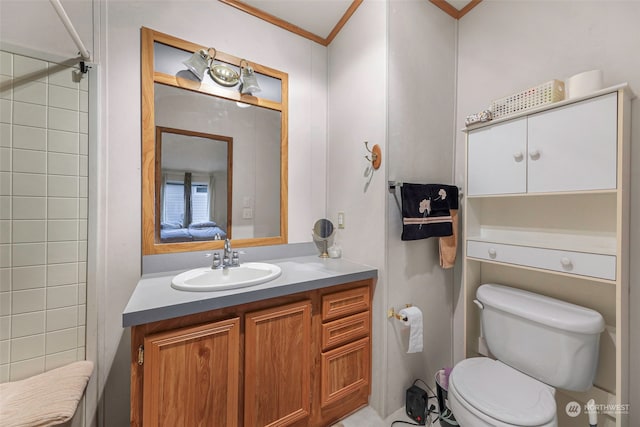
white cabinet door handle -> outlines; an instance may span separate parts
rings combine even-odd
[[[570,258],[566,257],[562,257],[560,261],[562,266],[566,268],[568,268],[572,266],[572,262]]]
[[[490,248],[489,250],[488,248],[488,253],[490,258],[495,258],[497,254],[496,250],[494,248]]]
[[[514,160],[518,162],[522,161],[524,157],[523,153],[520,151],[516,151],[518,152],[514,152],[513,155]]]
[[[534,149],[529,152],[529,156],[532,160],[536,160],[539,159],[541,154],[539,150],[538,149]]]

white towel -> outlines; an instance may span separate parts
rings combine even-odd
[[[0,425],[4,427],[34,427],[47,426],[64,423],[73,417],[93,369],[93,363],[89,361],[79,361],[23,380],[0,384]]]
[[[423,348],[423,319],[421,310],[417,307],[408,307],[400,310],[399,314],[404,317],[403,323],[409,326],[410,330],[409,343],[407,353],[411,353],[422,352]]]

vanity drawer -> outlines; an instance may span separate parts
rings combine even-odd
[[[370,335],[370,312],[366,311],[345,318],[332,321],[322,325],[322,349],[325,350],[329,348],[335,347],[365,336]]]
[[[370,306],[370,291],[368,286],[347,290],[322,296],[322,320],[325,321],[331,320],[364,311],[369,310]]]
[[[611,280],[616,280],[616,256],[608,255],[558,250],[533,247],[473,241],[467,241],[467,257],[483,259],[492,261],[525,266],[585,276]]]

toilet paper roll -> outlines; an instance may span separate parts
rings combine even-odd
[[[407,353],[412,353],[421,352],[423,349],[423,318],[421,310],[416,307],[407,307],[399,311],[399,314],[405,318],[402,322],[410,328],[409,343]]]
[[[565,86],[567,90],[568,98],[575,98],[587,95],[603,88],[603,75],[601,70],[592,70],[590,71],[586,71],[575,75],[568,78]]]

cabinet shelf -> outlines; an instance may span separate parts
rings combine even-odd
[[[606,195],[617,194],[617,189],[602,189],[600,190],[591,190],[569,191],[548,192],[518,193],[497,194],[475,195],[468,195],[466,198],[476,200],[480,199],[503,198],[524,198],[547,197],[552,197],[581,196]]]

